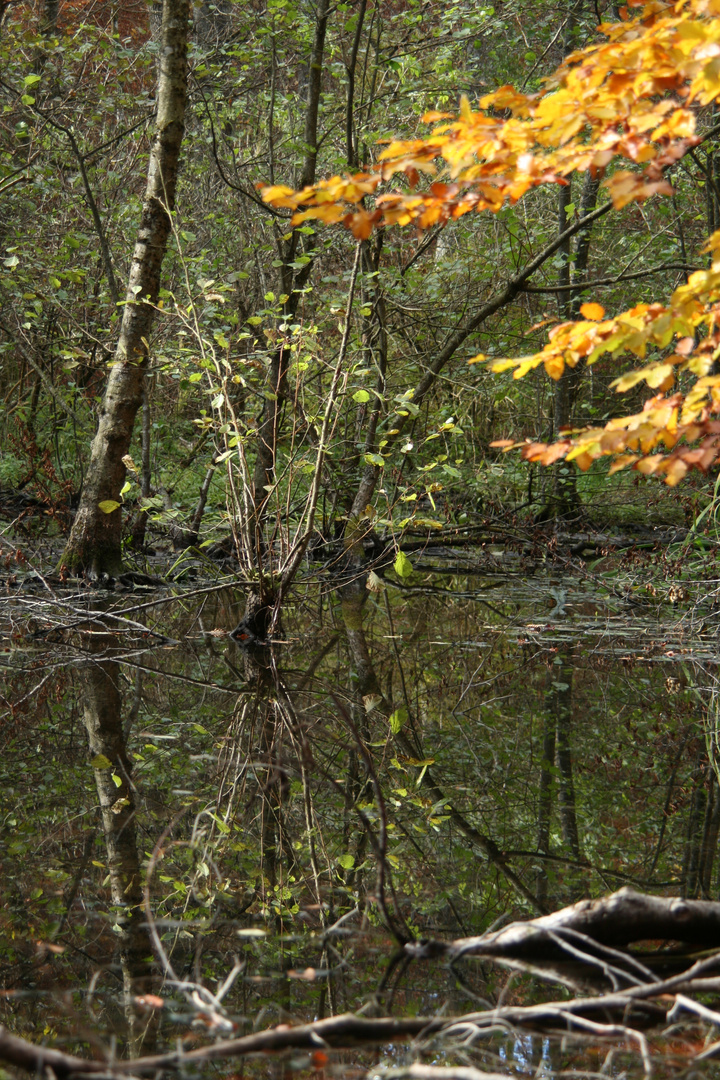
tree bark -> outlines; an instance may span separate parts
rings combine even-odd
[[[150,338],[160,286],[160,273],[171,227],[171,214],[174,207],[179,157],[184,128],[187,91],[187,51],[189,0],[164,0],[156,133],[151,153],[142,216],[132,261],[119,340],[108,381],[79,508],[62,561],[68,569],[94,577],[113,576],[122,571],[120,494],[127,471],[123,460],[129,450],[136,415],[142,402]]]

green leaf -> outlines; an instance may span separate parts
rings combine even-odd
[[[404,552],[399,551],[394,562],[393,567],[398,576],[403,579],[409,577],[413,571],[413,567],[411,562]]]
[[[41,81],[41,76],[37,74],[31,74],[24,77],[24,84],[26,88],[30,87],[36,84]]]
[[[122,778],[113,772],[112,779],[116,787],[122,787]]]
[[[390,729],[393,734],[398,734],[408,719],[408,712],[406,706],[402,706],[390,715],[389,720]]]
[[[112,767],[111,761],[103,754],[99,754],[92,758],[90,763],[93,768],[99,770],[106,770]]]
[[[353,394],[353,400],[358,403],[365,403],[370,400],[370,394],[365,389],[360,389]]]
[[[384,459],[381,455],[372,453],[367,453],[363,456],[366,463],[383,468],[385,463]]]
[[[354,856],[348,853],[343,855],[338,859],[338,863],[343,869],[348,870],[352,869],[355,864],[355,860]]]
[[[209,815],[215,822],[218,828],[222,834],[227,835],[230,831],[230,826],[225,822],[216,814],[211,812]]]
[[[121,503],[114,500],[103,500],[98,504],[98,508],[105,514],[110,514],[120,507]]]

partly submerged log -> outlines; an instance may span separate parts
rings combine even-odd
[[[669,959],[675,956],[687,966],[688,950],[643,951],[641,964],[637,956],[621,950],[630,943],[659,941],[706,949],[720,947],[720,903],[649,896],[626,887],[607,897],[582,901],[556,912],[524,922],[515,922],[497,931],[447,942],[432,940],[405,945],[406,951],[415,957],[446,956],[451,962],[470,955],[554,973],[584,965],[607,974],[623,972],[629,982],[644,981],[653,956]]]

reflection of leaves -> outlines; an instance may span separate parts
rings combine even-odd
[[[399,733],[408,719],[408,712],[406,707],[402,706],[393,712],[389,718],[389,723],[391,731],[395,735]]]
[[[399,551],[395,559],[393,567],[395,571],[400,578],[406,578],[410,576],[414,570],[411,562],[404,552]]]

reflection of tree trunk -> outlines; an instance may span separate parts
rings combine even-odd
[[[544,717],[541,770],[538,806],[538,852],[543,855],[549,855],[550,847],[550,830],[552,807],[553,774],[555,757],[555,721],[546,709]],[[548,889],[548,862],[544,859],[539,865],[536,881],[536,889],[538,901],[547,907]]]
[[[232,634],[238,644],[243,658],[245,676],[249,687],[255,690],[254,713],[260,730],[254,755],[257,761],[255,771],[259,779],[261,804],[261,843],[263,876],[272,891],[279,879],[278,868],[284,840],[283,823],[283,804],[287,795],[289,783],[282,759],[281,737],[282,733],[272,697],[278,677],[269,636],[273,610],[261,593],[251,590],[247,595],[243,618]],[[289,872],[294,862],[294,854],[290,846],[285,851]]]
[[[152,984],[151,956],[152,950],[149,935],[144,924],[142,876],[137,850],[135,820],[135,796],[130,777],[131,764],[127,755],[122,720],[122,701],[119,683],[119,665],[111,656],[113,638],[109,635],[95,634],[87,637],[88,650],[94,657],[81,670],[83,716],[99,799],[106,847],[112,904],[118,908],[117,923],[121,928],[119,947],[127,1014],[131,1032],[136,1042],[135,1018],[131,1003],[132,995],[147,992]]]
[[[374,669],[362,624],[364,602],[367,596],[363,577],[341,589],[343,620],[356,678],[354,689],[355,705],[355,723],[361,738],[367,742],[369,734],[368,715],[363,698],[371,697],[380,701],[383,697]],[[367,832],[355,832],[355,806],[362,797],[372,798],[372,785],[360,756],[353,747],[349,753],[344,812],[344,847],[354,856],[356,868],[363,863],[367,849]],[[346,881],[348,888],[361,888],[354,869],[347,874]],[[350,850],[350,837],[355,834],[355,847]]]
[[[581,854],[576,813],[576,804],[573,775],[571,741],[572,717],[572,691],[573,669],[570,657],[565,654],[561,665],[553,666],[551,673],[552,682],[548,696],[548,704],[555,718],[556,728],[556,754],[558,774],[558,798],[563,840],[575,859],[580,860]]]

